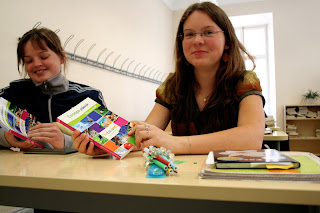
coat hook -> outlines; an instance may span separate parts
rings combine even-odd
[[[95,43],[88,49],[86,57],[86,59],[84,60],[89,61],[87,59],[90,52],[96,45]]]
[[[108,48],[104,48],[99,54],[97,58],[96,62],[97,64],[100,57],[107,49]]]
[[[114,61],[112,68],[113,67],[114,69],[115,65],[115,64],[118,59],[121,55],[122,54],[118,55]]]
[[[123,66],[129,58],[128,58],[126,59],[125,59],[121,66],[120,70],[122,70]]]
[[[140,69],[139,75],[140,77],[141,72],[146,65],[145,65]]]
[[[126,72],[128,72],[130,66],[134,61],[133,59],[129,64],[127,68]]]
[[[156,78],[157,80],[162,72],[159,72]]]
[[[74,36],[75,35],[70,35],[72,36],[69,36],[67,40],[65,42],[63,47],[64,51],[67,44]]]
[[[105,59],[103,66],[104,69],[105,65],[105,64],[109,56],[113,54],[115,52],[113,51],[109,53]]]
[[[140,63],[138,64],[137,64],[134,70],[133,74],[134,74],[136,69],[141,63]]]
[[[164,75],[162,76],[160,81],[162,81],[163,77],[167,75],[169,73],[164,73]]]
[[[74,50],[73,58],[75,58],[75,53],[80,44],[85,40],[83,39],[81,39],[77,44]]]
[[[155,75],[161,70],[158,70],[158,72],[157,70],[153,76],[153,79],[155,79]]]
[[[143,76],[145,76],[146,72],[152,67],[150,67],[144,72]]]
[[[149,74],[148,78],[150,78],[151,73],[155,70],[155,68],[152,70],[151,71]]]
[[[41,25],[41,22],[40,21],[38,22],[34,25],[32,29],[34,29]]]

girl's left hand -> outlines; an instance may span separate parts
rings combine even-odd
[[[178,149],[177,145],[178,146],[180,144],[175,141],[176,137],[170,135],[157,127],[153,125],[148,124],[144,122],[138,122],[131,131],[128,132],[128,135],[135,135],[135,139],[136,147],[139,149],[143,150],[144,147],[154,146],[159,147],[166,147],[164,148],[171,150],[174,154]]]
[[[52,123],[43,123],[37,122],[37,125],[34,126],[29,129],[28,136],[30,138],[33,140],[38,141],[49,143],[55,148],[64,148],[65,144],[64,139],[64,135],[61,131],[56,124]]]

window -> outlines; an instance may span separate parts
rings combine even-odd
[[[273,28],[272,13],[268,13],[266,14],[259,14],[242,16],[230,17],[231,22],[235,28],[238,39],[239,39],[251,55],[255,56],[255,60],[256,66],[255,71],[260,81],[262,88],[262,92],[264,96],[266,101],[265,108],[266,115],[276,117],[276,106],[275,85],[274,62],[273,37]],[[246,58],[246,66],[247,70],[252,70],[253,66],[250,60]]]

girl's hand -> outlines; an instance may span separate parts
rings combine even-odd
[[[78,149],[79,152],[82,153],[93,156],[96,155],[106,154],[107,153],[103,150],[95,146],[94,143],[89,141],[89,137],[77,130],[75,130],[72,135],[73,144],[73,148]]]
[[[14,135],[8,132],[5,132],[5,137],[8,142],[12,147],[16,147],[21,149],[22,150],[26,150],[33,149],[35,146],[33,142],[31,141],[25,140],[27,141],[21,141],[17,139]]]
[[[37,125],[34,126],[29,129],[28,136],[30,138],[33,140],[38,141],[49,143],[55,148],[65,148],[64,135],[61,131],[56,124],[52,123],[43,123],[37,122]]]
[[[180,152],[179,151],[179,146],[180,142],[176,141],[176,137],[170,135],[159,128],[153,125],[148,124],[144,122],[138,122],[131,131],[128,132],[128,135],[135,135],[135,141],[137,149],[139,149],[143,150],[144,147],[154,146],[159,147],[165,147],[165,148],[170,150],[174,153]]]

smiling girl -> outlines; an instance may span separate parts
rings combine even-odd
[[[38,124],[29,130],[28,136],[41,143],[46,147],[55,148],[72,147],[72,141],[70,136],[63,134],[54,122],[58,116],[62,114],[80,102],[87,97],[89,97],[104,106],[105,104],[101,92],[98,90],[88,86],[70,81],[66,79],[62,72],[62,65],[66,66],[67,59],[59,38],[56,33],[46,28],[35,28],[24,34],[20,40],[17,47],[18,69],[19,73],[25,78],[11,82],[9,86],[0,90],[0,96],[21,108],[26,110],[37,118]],[[31,149],[36,146],[30,141],[21,141],[9,133],[0,128],[0,146],[5,147],[17,147],[23,149]]]

